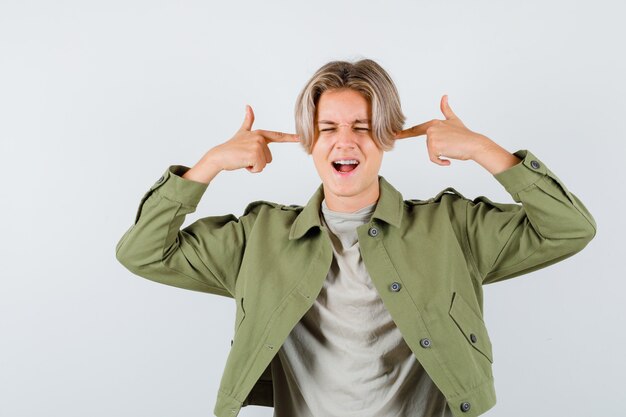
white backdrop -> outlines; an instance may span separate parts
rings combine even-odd
[[[256,2],[146,1],[0,1],[0,159],[4,170],[0,251],[0,415],[4,417],[57,416],[72,417],[211,416],[232,333],[235,305],[231,299],[161,285],[130,274],[115,258],[115,245],[132,222],[141,197],[171,163],[192,166],[207,150],[229,139],[242,124],[246,102],[256,111],[255,128],[293,132],[295,97],[314,71],[329,60],[373,58],[391,74],[399,90],[408,126],[443,116],[438,108],[442,94],[448,94],[452,109],[470,129],[484,134],[511,152],[529,148],[586,204],[598,223],[598,235],[582,253],[545,269],[485,287],[485,319],[492,338],[498,403],[485,416],[615,416],[624,414],[625,333],[619,323],[624,317],[624,202],[622,162],[625,149],[624,6],[620,1],[593,1],[583,5],[566,1],[485,2],[273,1]],[[269,144],[274,160],[259,175],[243,170],[222,172],[210,185],[196,212],[183,225],[205,216],[232,213],[239,216],[248,202],[260,199],[303,205],[321,182],[311,160],[297,144]],[[384,158],[381,172],[406,198],[426,199],[449,185],[471,198],[483,194],[498,202],[514,201],[488,172],[474,162],[452,160],[451,167],[438,166],[428,160],[424,137],[401,140]],[[241,416],[272,416],[271,408],[245,407]]]

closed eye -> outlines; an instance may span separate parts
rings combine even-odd
[[[365,128],[355,128],[355,130],[369,131],[371,129]],[[321,129],[320,131],[331,131],[336,129],[334,128],[329,128],[325,129]]]

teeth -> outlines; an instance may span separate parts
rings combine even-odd
[[[360,163],[356,160],[352,159],[353,160],[339,160],[334,162],[334,163],[339,164],[356,164]]]

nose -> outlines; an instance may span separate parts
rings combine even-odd
[[[343,123],[337,125],[338,132],[336,136],[337,138],[337,144],[341,147],[348,147],[353,148],[358,137],[356,133],[352,131],[352,126],[347,123]],[[342,126],[345,129],[341,129]]]

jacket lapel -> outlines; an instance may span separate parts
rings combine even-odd
[[[372,217],[382,220],[396,227],[400,227],[403,213],[403,197],[400,192],[393,187],[383,176],[378,175],[380,193],[377,205]],[[320,209],[321,203],[324,198],[323,183],[321,183],[304,208],[296,218],[290,230],[289,236],[289,240],[298,239],[305,235],[309,229],[316,227],[321,228]]]

